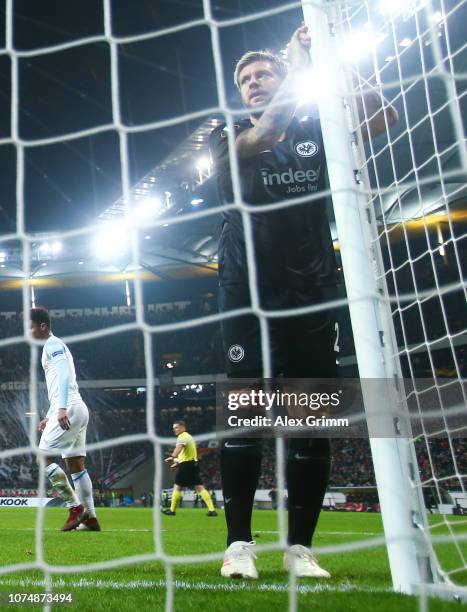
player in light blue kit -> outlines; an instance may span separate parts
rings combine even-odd
[[[36,339],[46,340],[43,348],[41,364],[44,370],[50,406],[46,416],[39,424],[39,430],[42,434],[39,445],[40,450],[47,451],[46,461],[47,465],[46,471],[48,479],[64,501],[69,511],[69,516],[61,531],[69,531],[75,529],[82,530],[101,531],[100,526],[97,520],[94,506],[92,482],[85,467],[85,456],[86,431],[89,418],[88,410],[79,393],[73,359],[68,347],[52,333],[50,315],[45,308],[33,308],[30,312],[30,323],[31,335]],[[63,470],[52,458],[60,454],[65,460],[75,488],[71,487],[67,476]]]

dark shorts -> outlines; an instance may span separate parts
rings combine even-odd
[[[271,357],[272,377],[282,375],[289,378],[337,378],[336,357],[338,330],[335,314],[331,309],[309,314],[268,319],[269,339],[268,349]],[[254,315],[243,315],[221,320],[222,338],[228,376],[234,378],[245,378],[262,377],[263,373],[262,367],[263,363],[259,319]],[[287,308],[307,306],[335,298],[334,288],[316,288],[306,294],[269,292],[265,291],[261,297],[263,308],[267,310],[282,310]],[[251,306],[248,286],[231,284],[219,287],[219,312],[226,312],[239,308]]]
[[[186,461],[181,463],[176,471],[175,484],[181,487],[192,487],[203,484],[202,483],[199,472],[199,466],[197,461]]]

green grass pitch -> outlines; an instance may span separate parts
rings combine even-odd
[[[392,594],[387,557],[384,546],[357,551],[320,554],[319,560],[333,575],[329,581],[304,579],[298,581],[297,600],[298,610],[338,611],[418,611],[418,598]],[[174,594],[174,610],[182,611],[210,612],[220,610],[288,610],[288,575],[282,570],[282,552],[258,553],[257,566],[261,577],[256,581],[228,581],[219,575],[221,560],[192,564],[184,562],[173,566]],[[154,551],[152,509],[98,509],[103,532],[60,532],[66,513],[64,508],[50,508],[45,511],[44,536],[44,560],[52,565],[86,565]],[[163,563],[151,561],[107,570],[54,574],[55,592],[73,592],[74,604],[52,608],[91,610],[165,610],[166,576]],[[222,509],[217,518],[207,518],[201,509],[180,509],[175,517],[162,517],[162,543],[164,551],[171,556],[222,552],[225,546],[225,525]],[[0,512],[0,570],[11,564],[31,563],[36,559],[35,540],[36,509],[2,508]],[[332,513],[323,512],[314,541],[317,547],[353,543],[382,535],[381,516],[376,514]],[[43,593],[43,574],[37,570],[25,570],[14,573],[0,574],[0,609],[19,609],[6,603],[8,593]],[[277,514],[271,511],[255,511],[253,519],[255,538],[258,544],[273,543],[278,539]],[[439,550],[445,569],[462,568],[459,554],[452,545],[441,544]],[[459,603],[430,599],[428,609],[435,611],[459,611],[463,607]],[[448,517],[454,530],[465,533],[466,527],[461,517]],[[466,571],[455,574],[457,581],[467,583]],[[433,530],[438,536],[447,533],[446,528],[440,527]],[[27,605],[27,610],[43,610],[42,606]],[[441,517],[430,517],[433,523],[441,523]]]

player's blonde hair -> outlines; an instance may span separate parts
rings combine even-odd
[[[286,63],[276,54],[268,50],[261,50],[259,51],[251,51],[244,54],[237,63],[234,72],[234,81],[237,88],[240,88],[239,79],[240,72],[248,65],[257,61],[266,61],[271,63],[276,73],[283,79],[287,76],[288,68]]]

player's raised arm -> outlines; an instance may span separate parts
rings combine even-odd
[[[293,118],[296,107],[296,101],[291,93],[295,90],[297,77],[310,63],[309,51],[310,47],[310,40],[307,27],[303,25],[294,32],[287,49],[287,57],[289,68],[277,58],[271,54],[260,52],[247,53],[238,64],[234,78],[241,95],[243,103],[252,110],[251,119],[254,126],[244,131],[236,138],[236,150],[241,158],[251,157],[266,149],[272,148],[278,143]],[[266,110],[255,112],[255,107],[261,108],[267,106]]]

